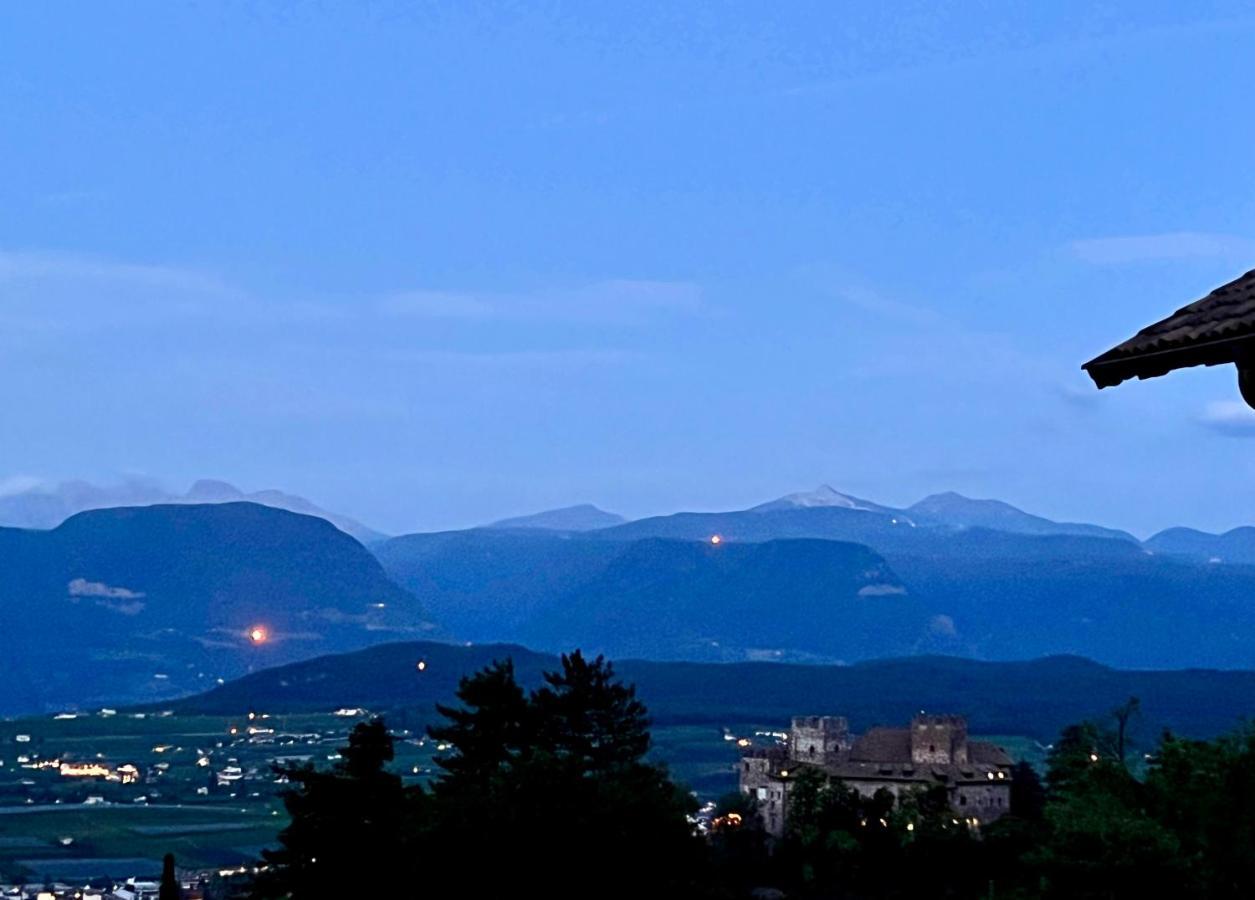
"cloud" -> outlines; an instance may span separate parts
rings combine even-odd
[[[75,597],[97,597],[113,599],[137,599],[146,596],[143,592],[133,591],[124,587],[115,587],[102,582],[95,582],[82,578],[75,578],[68,583],[67,588],[69,595]]]
[[[464,293],[419,290],[393,294],[383,299],[379,305],[379,311],[387,315],[433,318],[478,319],[492,317],[496,311],[492,303],[480,297]]]
[[[1216,401],[1208,404],[1198,419],[1200,424],[1222,435],[1236,437],[1255,437],[1255,411],[1240,401]]]
[[[194,269],[176,266],[124,262],[56,252],[0,251],[0,282],[61,280],[72,281],[112,282],[188,292],[216,294],[235,293],[225,283],[213,276]]]
[[[380,354],[381,358],[401,364],[425,364],[451,368],[498,369],[560,370],[619,365],[641,358],[641,353],[615,349],[574,348],[555,350],[485,351],[486,352],[432,350],[394,351]]]
[[[951,616],[944,614],[938,614],[929,619],[928,628],[931,635],[943,637],[957,637],[957,628],[954,620]]]
[[[1255,240],[1232,235],[1200,232],[1172,232],[1157,234],[1109,237],[1071,241],[1067,246],[1070,252],[1084,262],[1099,265],[1118,265],[1134,263],[1194,259],[1234,258],[1246,260],[1255,255]]]
[[[549,320],[596,324],[629,324],[643,322],[660,315],[694,314],[707,309],[700,287],[690,282],[610,279],[572,288],[508,292],[473,292],[418,290],[393,293],[381,299],[375,310],[385,316],[443,319],[520,321],[527,320]]]
[[[862,586],[857,593],[858,596],[863,597],[905,595],[908,591],[903,586],[885,583],[879,583]]]
[[[861,286],[841,286],[833,289],[832,294],[842,301],[866,311],[887,319],[918,328],[935,328],[947,327],[951,325],[942,314],[934,310],[889,297]]]
[[[45,482],[41,479],[33,476],[15,475],[0,479],[0,498],[10,497],[27,493],[45,486]]]

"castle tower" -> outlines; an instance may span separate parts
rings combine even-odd
[[[849,750],[851,744],[848,721],[845,717],[829,716],[800,716],[792,718],[789,745],[789,757],[795,761],[822,764],[835,758],[838,753]]]
[[[962,716],[950,715],[933,715],[919,714],[912,719],[910,731],[912,761],[918,765],[938,764],[943,765],[957,764],[964,765],[969,763],[966,720]]]

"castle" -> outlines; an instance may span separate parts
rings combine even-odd
[[[745,751],[740,766],[740,791],[755,798],[766,831],[777,838],[784,834],[791,778],[804,767],[816,767],[867,797],[883,788],[898,798],[911,791],[941,785],[946,787],[955,815],[976,826],[998,818],[1009,809],[1012,761],[1001,747],[990,743],[968,740],[966,720],[961,716],[917,714],[907,728],[876,727],[854,738],[844,717],[824,716],[793,717],[787,746]]]

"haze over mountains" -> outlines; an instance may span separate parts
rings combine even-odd
[[[258,667],[404,638],[436,635],[456,641],[519,643],[547,653],[578,647],[620,658],[725,662],[756,660],[833,663],[936,653],[1009,661],[1068,652],[1124,667],[1254,667],[1255,528],[1214,535],[1172,528],[1143,543],[1120,531],[1082,523],[1057,523],[998,502],[941,493],[901,510],[821,487],[738,511],[675,514],[630,521],[587,505],[511,519],[483,527],[360,543],[320,518],[237,500],[234,487],[202,482],[178,503],[87,511],[50,530],[0,529],[0,628],[9,640],[0,712],[175,696]],[[246,638],[252,624],[266,625],[273,639],[256,646]]]
[[[224,481],[209,479],[198,480],[184,493],[171,492],[154,480],[131,478],[109,487],[78,480],[49,484],[38,483],[0,495],[0,527],[48,529],[55,527],[76,513],[96,509],[164,504],[205,504],[246,501],[326,519],[364,544],[386,537],[346,516],[324,510],[305,498],[275,490],[265,490],[247,493]]]

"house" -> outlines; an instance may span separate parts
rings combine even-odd
[[[1248,405],[1255,407],[1255,274],[1254,270],[1214,290],[1209,294],[1153,324],[1082,366],[1099,388],[1117,385],[1128,379],[1157,377],[1179,368],[1203,365],[1233,364],[1237,367],[1239,391]]]

